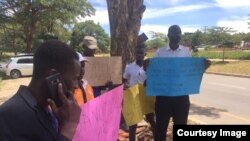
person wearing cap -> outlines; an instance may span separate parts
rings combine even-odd
[[[87,57],[94,57],[95,55],[95,53],[98,48],[97,41],[94,37],[90,36],[85,36],[83,39],[83,46],[84,52],[83,50],[83,55]],[[94,97],[100,96],[101,94],[101,88],[99,87],[93,87],[94,95]]]
[[[84,52],[83,50],[83,55],[87,57],[93,57],[95,56],[95,52],[98,48],[97,41],[94,37],[90,36],[85,36],[83,39],[83,46]],[[114,87],[112,82],[108,81],[104,86],[96,86],[92,87],[94,92],[94,97],[97,97],[101,95],[103,89],[104,90],[110,89]]]
[[[85,103],[91,100],[92,99],[94,99],[94,94],[93,89],[90,84],[89,84],[87,80],[83,79],[83,78],[85,71],[85,62],[88,62],[88,60],[84,57],[80,54],[82,53],[77,52],[78,56],[79,56],[79,60],[81,64],[80,77],[79,75],[78,83],[79,87],[74,90],[74,97],[77,102],[79,106],[81,106]]]
[[[94,37],[90,36],[85,36],[83,39],[83,48],[84,50],[83,55],[89,57],[94,57],[95,53],[95,52],[98,48],[97,41]]]

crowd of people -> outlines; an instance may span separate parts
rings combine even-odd
[[[84,52],[80,53],[74,50],[65,43],[58,40],[49,40],[43,43],[36,51],[34,55],[33,75],[30,84],[26,86],[21,85],[15,95],[0,106],[0,141],[68,141],[72,140],[80,117],[81,110],[80,106],[101,95],[103,88],[107,88],[109,86],[96,87],[92,87],[83,77],[85,73],[85,63],[89,63],[85,56],[94,57],[95,52],[98,48],[97,41],[93,36],[85,36],[83,40],[83,48]],[[155,141],[165,141],[168,123],[172,116],[174,124],[187,124],[188,116],[190,106],[189,95],[184,96],[156,96],[155,108],[155,112],[147,114],[145,116],[151,127]],[[123,75],[123,82],[126,88],[132,87],[137,84],[143,84],[146,88],[146,70],[148,66],[148,61],[144,61],[146,54],[145,43],[138,43],[136,47],[136,58],[134,62],[126,65]],[[177,25],[171,25],[168,31],[169,45],[161,48],[157,50],[154,57],[192,57],[188,48],[179,44],[182,36],[181,28]],[[56,87],[57,94],[61,103],[59,106],[51,96],[51,90],[48,86],[47,78],[59,73],[62,79],[57,80]],[[135,135],[137,124],[129,126],[129,141],[136,141],[136,135]],[[207,69],[211,63],[208,60],[204,63]]]

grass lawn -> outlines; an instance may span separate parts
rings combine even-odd
[[[217,62],[212,62],[212,65],[206,70],[209,72],[227,73],[239,74],[244,75],[250,75],[250,61],[227,61],[221,62],[223,61],[215,61]]]

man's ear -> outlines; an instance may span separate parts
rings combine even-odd
[[[146,54],[145,52],[144,57],[147,56],[147,52]]]

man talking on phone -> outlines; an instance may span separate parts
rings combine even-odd
[[[15,95],[3,104],[0,107],[0,140],[3,141],[69,141],[73,138],[80,116],[81,109],[73,99],[71,91],[78,85],[78,79],[80,72],[80,65],[77,53],[62,42],[58,40],[50,40],[43,43],[36,51],[34,57],[33,75],[30,84],[26,86],[21,85]],[[57,94],[58,98],[61,102],[60,106],[55,104],[55,102],[52,98],[51,93],[46,78],[59,73],[61,78],[57,85]],[[64,91],[63,87],[68,90]],[[64,80],[64,83],[60,82]]]

